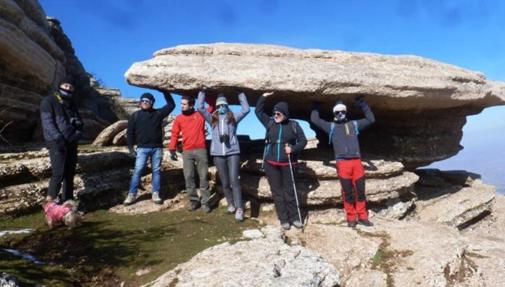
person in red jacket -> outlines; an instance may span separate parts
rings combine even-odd
[[[183,155],[183,169],[186,189],[190,202],[189,210],[193,211],[197,209],[201,206],[203,211],[207,213],[211,211],[208,202],[210,195],[207,176],[208,170],[208,160],[206,147],[205,128],[205,121],[202,115],[194,109],[195,99],[184,95],[181,100],[181,109],[182,113],[175,118],[172,128],[170,141],[168,147],[170,154],[171,160],[177,160],[176,147],[179,137],[182,133]],[[199,177],[199,186],[201,197],[199,197],[195,188],[195,178],[194,180],[195,164]]]

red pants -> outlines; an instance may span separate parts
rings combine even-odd
[[[343,159],[341,160],[337,160],[336,166],[342,189],[342,197],[344,208],[346,212],[347,221],[356,221],[356,214],[360,220],[364,220],[368,219],[368,215],[366,207],[365,186],[364,168],[360,159]]]

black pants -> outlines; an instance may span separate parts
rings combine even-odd
[[[52,171],[52,177],[51,177],[48,189],[48,195],[54,199],[57,197],[63,182],[63,190],[61,200],[64,201],[75,198],[73,195],[74,185],[73,181],[77,162],[77,144],[73,143],[69,144],[55,143],[48,143],[49,153]]]
[[[265,172],[267,176],[275,206],[278,218],[281,223],[291,223],[295,221],[299,221],[298,211],[297,211],[295,194],[289,165],[287,166],[275,166],[268,163],[265,163]]]

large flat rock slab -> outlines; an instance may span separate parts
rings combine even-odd
[[[392,56],[376,54],[310,49],[304,50],[272,45],[219,43],[202,45],[183,45],[161,50],[154,53],[154,58],[143,62],[134,63],[124,75],[130,84],[144,87],[187,92],[196,91],[205,85],[210,88],[257,91],[256,95],[264,91],[273,91],[290,102],[295,113],[304,111],[307,102],[318,100],[331,104],[338,98],[345,98],[357,94],[373,95],[370,100],[374,108],[387,110],[434,109],[452,108],[467,105],[483,106],[503,103],[504,96],[501,90],[488,83],[483,75],[455,66],[416,56]]]
[[[274,95],[266,101],[265,108],[268,113],[275,103],[281,100],[289,102],[291,116],[303,120],[309,120],[312,103],[317,101],[322,103],[321,116],[327,120],[332,120],[331,108],[338,99],[347,104],[350,118],[360,118],[364,115],[352,104],[358,95],[365,97],[376,116],[376,124],[361,135],[361,145],[363,151],[400,161],[410,169],[450,157],[458,153],[461,148],[462,128],[466,122],[466,116],[478,113],[485,107],[505,104],[505,83],[489,81],[482,74],[455,66],[416,56],[399,56],[310,49],[304,50],[272,45],[238,44],[217,43],[202,45],[185,45],[164,49],[155,53],[153,59],[133,64],[125,74],[127,81],[132,85],[193,95],[204,86],[209,88],[209,94],[224,92],[230,103],[236,102],[236,93],[244,90],[251,105],[255,105],[258,96],[265,91],[274,91]],[[316,132],[316,137],[323,143],[328,142],[327,137],[318,129],[312,127]]]

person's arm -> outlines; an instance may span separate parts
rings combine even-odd
[[[261,96],[260,96],[256,104],[256,106],[255,113],[260,122],[264,125],[265,128],[268,128],[268,124],[270,120],[270,118],[264,111],[264,107],[267,96],[268,96],[274,93],[265,93]]]
[[[43,100],[40,107],[41,124],[44,131],[49,140],[63,141],[64,140],[64,136],[62,134],[56,126],[53,119],[54,110],[51,104],[48,100]]]
[[[181,128],[180,127],[179,119],[177,116],[172,126],[171,135],[171,136],[168,147],[169,151],[176,151],[177,144]]]
[[[357,98],[356,100],[356,104],[360,107],[363,112],[366,118],[357,120],[356,121],[357,125],[358,123],[358,128],[360,131],[366,128],[375,122],[375,117],[371,109],[366,101],[362,98]]]
[[[136,113],[138,112],[134,112],[130,117],[128,121],[127,132],[127,145],[130,152],[133,151],[133,147],[135,143],[135,137],[136,133],[135,129],[136,125]]]
[[[237,113],[234,114],[235,119],[238,124],[250,111],[250,108],[245,94],[244,93],[240,93],[239,96],[238,96],[241,107],[241,111]]]
[[[169,92],[163,91],[163,93],[166,103],[167,104],[158,110],[162,118],[164,118],[166,117],[174,110],[175,106],[175,102],[172,96]]]
[[[296,144],[292,146],[292,150],[296,153],[298,154],[304,149],[307,144],[307,140],[304,134],[303,130],[299,124],[295,120],[295,126],[296,130],[297,138]]]
[[[203,116],[206,121],[210,124],[212,120],[212,116],[211,115],[207,109],[205,109],[204,105],[206,97],[206,95],[204,91],[200,91],[197,98],[196,106],[199,113]]]
[[[331,123],[324,120],[320,118],[319,109],[319,104],[314,104],[312,109],[311,114],[310,120],[314,125],[328,134],[329,134],[331,126]]]

